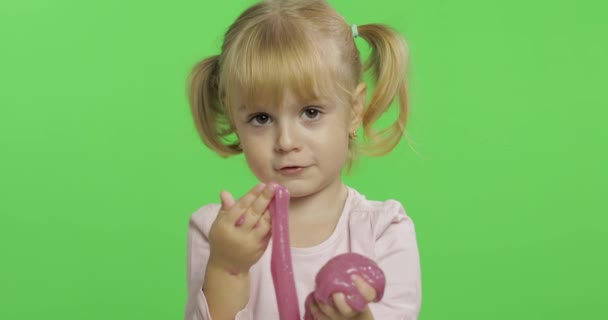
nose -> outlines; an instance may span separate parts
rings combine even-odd
[[[288,123],[282,123],[276,127],[277,129],[277,134],[276,139],[275,148],[277,152],[287,152],[300,149],[299,140],[299,134],[297,129],[295,125]]]

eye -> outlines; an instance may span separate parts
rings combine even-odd
[[[321,113],[321,111],[315,108],[309,107],[310,108],[306,108],[303,113],[304,113],[305,117],[310,120],[315,120],[319,118]]]
[[[268,114],[264,113],[259,113],[250,117],[249,121],[247,121],[255,126],[261,126],[266,124],[270,122],[271,120],[270,116]]]

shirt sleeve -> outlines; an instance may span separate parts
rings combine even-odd
[[[208,236],[212,225],[219,211],[220,206],[216,204],[211,204],[201,208],[190,217],[188,228],[187,241],[187,284],[188,296],[185,311],[184,320],[212,320],[207,300],[202,289],[208,260],[210,251]],[[247,306],[236,314],[235,320],[247,320],[252,319],[250,308]]]
[[[419,254],[414,225],[413,221],[406,213],[400,202],[393,200],[389,200],[384,203],[383,210],[377,214],[374,230],[376,241],[375,247],[376,261],[386,275],[386,285],[384,295],[380,303],[370,303],[370,308],[375,319],[390,320],[414,320],[418,319],[421,303],[421,278]]]
[[[210,230],[210,223],[207,223],[206,215],[213,214],[211,206],[205,206],[191,216],[188,227],[187,244],[187,285],[188,295],[185,313],[185,320],[211,320],[208,305],[204,294],[202,290],[204,276],[209,253],[208,231]]]

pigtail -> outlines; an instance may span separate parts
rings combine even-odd
[[[188,79],[188,92],[191,111],[197,131],[205,144],[221,156],[225,157],[242,152],[238,143],[230,142],[228,138],[234,131],[228,116],[219,99],[219,79],[218,75],[219,71],[219,56],[215,55],[205,59],[198,63],[192,70]]]
[[[406,70],[408,55],[408,49],[405,40],[394,30],[386,26],[378,24],[370,24],[358,26],[358,35],[369,43],[371,50],[370,56],[364,66],[364,71],[370,70],[375,85],[375,89],[362,117],[362,124],[367,143],[360,146],[360,150],[367,155],[380,156],[389,153],[399,142],[404,133],[409,109]],[[372,126],[389,108],[396,98],[398,99],[398,116],[393,124],[381,130],[376,130]]]

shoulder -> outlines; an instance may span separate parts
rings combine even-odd
[[[405,208],[401,202],[395,199],[389,199],[381,201],[377,200],[370,200],[353,188],[349,188],[352,195],[351,198],[351,216],[362,222],[367,223],[370,225],[376,238],[380,237],[387,229],[396,224],[409,225],[413,228],[413,222],[411,218],[407,213]]]
[[[221,205],[216,203],[211,203],[213,204],[208,204],[201,207],[191,214],[189,221],[189,231],[192,232],[199,233],[204,235],[208,235],[212,225],[218,214],[221,207]]]

